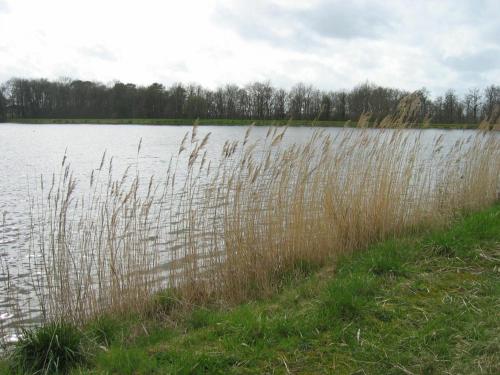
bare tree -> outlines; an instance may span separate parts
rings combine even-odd
[[[3,121],[5,121],[7,117],[7,106],[6,102],[7,102],[3,94],[2,90],[0,90],[0,122]]]
[[[484,91],[484,100],[482,113],[484,118],[489,118],[493,113],[495,107],[500,105],[500,86],[492,85],[487,87]]]
[[[481,97],[479,88],[473,88],[468,91],[464,98],[465,116],[466,121],[473,123],[479,122],[479,115],[480,103]]]
[[[455,91],[450,89],[445,93],[443,105],[444,115],[444,121],[447,123],[454,123],[460,121],[462,116],[460,103],[456,94]]]
[[[281,89],[278,89],[274,91],[274,92],[272,100],[272,117],[276,119],[285,119],[285,118],[287,114],[287,94],[285,90]]]
[[[410,94],[403,90],[379,86],[368,82],[355,87],[349,91],[345,90],[329,92],[319,90],[310,85],[300,83],[287,90],[273,87],[269,81],[251,83],[243,87],[231,83],[211,91],[196,84],[185,85],[177,83],[167,89],[159,82],[146,87],[118,81],[106,86],[99,82],[65,79],[54,81],[42,79],[20,79],[14,78],[1,85],[0,108],[1,119],[10,118],[107,118],[112,117],[131,118],[140,117],[243,119],[279,119],[292,118],[300,120],[310,120],[318,118],[322,120],[356,120],[364,113],[369,113],[373,120],[379,120],[394,112],[402,98]],[[470,89],[460,100],[454,90],[448,90],[444,96],[439,96],[432,100],[428,91],[424,88],[415,92],[421,104],[418,116],[420,121],[430,115],[433,122],[478,122],[481,117],[488,119],[500,104],[500,86],[490,85],[483,93],[477,88]]]

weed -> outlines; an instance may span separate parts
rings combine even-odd
[[[103,345],[107,347],[111,345],[111,344],[118,335],[122,328],[122,325],[117,319],[107,315],[103,315],[88,323],[86,327],[86,331],[88,336],[92,339],[96,341],[99,345]]]
[[[81,331],[72,325],[67,323],[52,323],[39,328],[24,330],[19,340],[15,345],[11,357],[14,368],[27,373],[44,374],[59,373],[63,374],[69,371],[71,368],[88,360],[89,354],[86,349],[85,337]]]

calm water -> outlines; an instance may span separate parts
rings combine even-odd
[[[186,133],[191,131],[191,127],[185,126],[49,125],[0,124],[0,266],[0,325],[12,320],[12,301],[7,298],[5,287],[8,276],[20,298],[23,310],[37,309],[30,293],[31,276],[28,270],[28,255],[30,222],[29,197],[37,194],[35,187],[40,184],[40,176],[50,179],[53,173],[60,171],[61,163],[65,153],[80,184],[77,188],[86,189],[92,170],[98,168],[104,151],[113,158],[113,167],[114,175],[118,176],[129,166],[136,168],[143,175],[165,175],[172,154],[177,154],[182,139]],[[242,140],[247,127],[233,126],[203,126],[198,129],[198,138],[202,138],[206,133],[211,132],[208,148],[208,157],[217,160],[226,140]],[[474,132],[469,130],[425,130],[422,135],[423,143],[432,144],[440,134],[444,134],[445,145],[452,145],[457,141],[468,137]],[[284,140],[287,144],[305,142],[313,132],[312,128],[299,127],[288,129]],[[268,128],[258,127],[252,130],[252,137],[256,139],[265,138]],[[336,133],[346,130],[339,128],[327,128],[325,132]],[[142,138],[141,151],[138,155],[138,144]],[[419,131],[407,130],[417,135]],[[377,130],[372,130],[374,136],[377,136]]]

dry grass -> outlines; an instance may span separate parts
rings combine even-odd
[[[45,320],[70,320],[79,324],[105,312],[149,311],[153,294],[171,287],[176,298],[186,305],[210,303],[232,303],[273,293],[284,277],[304,267],[319,266],[343,253],[361,248],[373,242],[417,228],[442,225],[462,210],[476,210],[490,205],[497,199],[500,167],[500,140],[494,133],[484,130],[447,148],[441,136],[431,145],[423,143],[423,132],[400,129],[346,129],[334,136],[318,130],[309,139],[298,145],[286,145],[283,141],[287,128],[270,128],[265,139],[254,140],[250,126],[240,142],[226,142],[218,160],[208,160],[206,149],[211,134],[199,139],[196,123],[191,132],[185,136],[165,175],[145,178],[138,170],[128,170],[120,178],[113,177],[113,161],[105,155],[85,188],[78,188],[65,157],[60,171],[48,185],[41,182],[32,205],[31,263],[33,284]],[[381,127],[405,127],[417,111],[412,100],[399,108],[397,113],[381,122]]]

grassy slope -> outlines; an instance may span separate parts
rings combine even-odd
[[[29,119],[9,120],[9,122],[32,124],[116,124],[161,125],[192,125],[195,119],[144,119],[138,118],[136,119]],[[346,121],[322,121],[300,120],[249,120],[227,119],[199,119],[200,125],[249,125],[253,123],[257,125],[284,125],[289,124],[293,126],[309,126],[314,123],[316,126],[327,127],[345,127]],[[430,128],[465,129],[473,129],[477,128],[477,124],[473,125],[469,124],[431,124]],[[355,126],[356,122],[350,123]]]
[[[74,370],[78,374],[246,374],[280,373],[329,374],[432,374],[436,373],[471,374],[499,374],[500,367],[500,204],[486,211],[468,217],[445,231],[388,241],[340,260],[336,267],[313,272],[304,267],[301,278],[285,277],[283,291],[272,300],[255,301],[226,311],[198,308],[188,314],[157,320],[121,319],[103,319],[87,330],[97,332],[103,344],[110,343],[108,348],[95,356],[89,369]]]
[[[126,325],[123,333],[116,336],[108,351],[95,358],[95,373],[282,373],[378,373],[382,374],[417,373],[500,373],[500,205],[491,210],[471,216],[448,231],[420,237],[389,241],[342,260],[336,270],[322,270],[299,282],[290,282],[276,299],[249,303],[229,311],[198,309],[183,319],[177,327],[162,322],[145,322],[141,325]]]

